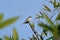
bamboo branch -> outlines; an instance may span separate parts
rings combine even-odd
[[[30,26],[33,32],[36,37],[37,40],[40,40],[37,34],[39,34],[33,29],[35,28],[32,28],[30,23],[28,23]]]

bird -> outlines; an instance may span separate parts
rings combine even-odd
[[[24,24],[29,23],[29,21],[33,18],[30,16],[25,20]]]

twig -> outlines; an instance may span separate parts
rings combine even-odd
[[[40,40],[38,36],[36,30],[35,32],[34,28],[31,27],[31,28],[33,32],[37,38],[35,39]],[[29,22],[28,24],[31,26],[31,24]]]

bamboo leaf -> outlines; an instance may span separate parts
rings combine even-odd
[[[54,29],[53,29],[49,26],[46,24],[42,23],[38,23],[38,25],[44,29],[44,30],[49,31],[53,33],[54,31]]]
[[[10,36],[10,40],[14,40],[13,36]]]
[[[41,16],[38,14],[36,14],[36,18],[35,19],[43,18],[43,16]]]
[[[56,20],[60,20],[60,13],[59,13],[55,20],[56,22]]]
[[[50,8],[48,8],[45,4],[44,6],[44,10],[51,12]]]
[[[44,17],[45,19],[49,24],[50,25],[52,26],[50,27],[54,29],[55,28],[54,23],[50,20],[52,19],[48,19],[50,18],[43,12]]]
[[[54,40],[54,37],[53,36],[47,39],[48,40],[52,40],[50,39]]]
[[[50,3],[54,5],[54,8],[58,8],[60,6],[60,2],[58,2],[55,0],[53,1],[55,2],[50,1]]]
[[[8,26],[13,23],[18,19],[20,18],[18,17],[14,17],[12,18],[11,18],[7,20],[6,20],[0,24],[0,29],[5,28],[7,26]]]
[[[47,30],[43,29],[43,33],[41,33],[45,36],[47,36]]]
[[[4,36],[4,39],[6,40],[10,40],[10,39],[8,36]]]
[[[0,40],[2,40],[2,38],[0,38]]]
[[[58,35],[60,38],[60,23],[58,26]]]
[[[60,2],[58,2],[56,6],[57,8],[60,7]]]
[[[54,0],[54,7],[55,9],[57,5],[56,0]]]
[[[14,40],[18,40],[18,33],[14,27],[13,32],[13,34]]]
[[[0,14],[0,22],[2,22],[3,18],[3,14]]]

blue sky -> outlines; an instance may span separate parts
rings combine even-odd
[[[45,4],[49,5],[47,1],[46,3],[46,0],[0,0],[0,13],[1,11],[4,15],[4,20],[5,20],[12,17],[16,16],[20,16],[21,18],[13,24],[8,27],[4,28],[5,29],[0,30],[0,37],[4,37],[2,36],[7,35],[9,36],[12,35],[12,31],[14,26],[17,30],[19,34],[19,38],[23,38],[28,39],[28,37],[31,37],[33,32],[32,31],[27,23],[25,26],[23,23],[28,16],[32,16],[34,20],[35,16],[35,14],[39,13],[39,11],[40,11],[42,7],[42,3]],[[51,7],[50,6],[50,8],[51,8]]]

